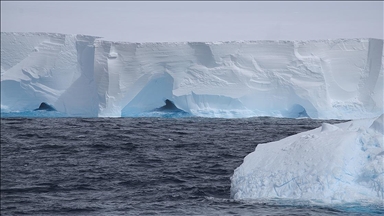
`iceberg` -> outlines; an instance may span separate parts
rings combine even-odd
[[[94,41],[96,37],[77,35],[68,35],[49,33],[5,33],[1,32],[1,106],[12,112],[23,112],[32,110],[37,107],[42,101],[52,105],[58,111],[73,116],[81,116],[88,117],[97,116],[99,108],[97,90],[94,77]]]
[[[245,157],[243,163],[235,170],[231,180],[231,197],[238,200],[280,199],[303,200],[309,200],[319,204],[362,203],[375,203],[382,207],[384,203],[384,131],[383,127],[384,115],[375,118],[355,120],[334,125],[325,123],[319,128],[294,135],[278,141],[257,145],[256,150]]]
[[[374,117],[383,113],[383,39],[348,39],[297,41],[249,41],[213,42],[138,43],[106,41],[99,37],[82,35],[71,35],[51,33],[13,33],[1,32],[1,106],[13,111],[27,111],[36,107],[43,101],[53,105],[58,111],[73,116],[113,117],[128,116],[153,110],[162,106],[165,99],[169,99],[180,109],[197,116],[210,117],[243,117],[262,116],[285,117],[306,117],[324,119],[353,119]]]

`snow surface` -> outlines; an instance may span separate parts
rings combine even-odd
[[[209,117],[240,117],[261,116],[294,117],[308,116],[312,118],[335,119],[353,119],[378,116],[383,113],[383,40],[375,39],[349,39],[306,41],[251,41],[231,42],[131,43],[104,41],[97,37],[81,35],[69,35],[49,33],[7,33],[1,32],[1,111],[23,111],[35,109],[42,101],[51,104],[60,112],[75,116],[134,116],[163,106],[165,98],[172,100],[177,107],[195,115]]]
[[[335,125],[325,123],[319,128],[288,137],[279,141],[257,145],[256,150],[245,157],[242,165],[235,170],[231,180],[231,197],[238,200],[286,198],[298,200],[310,200],[321,203],[333,203],[362,202],[377,203],[382,206],[384,202],[384,150],[383,137],[384,131],[383,127],[384,115],[376,118],[356,120]]]

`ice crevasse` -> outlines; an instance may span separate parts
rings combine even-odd
[[[246,156],[242,164],[235,170],[231,180],[231,197],[237,200],[252,200],[281,198],[299,200],[309,200],[319,203],[331,204],[360,202],[377,204],[384,209],[384,133],[383,125],[384,115],[380,117],[356,120],[344,123],[333,125],[325,123],[319,128],[288,137],[279,141],[257,145],[255,151]]]
[[[58,111],[74,116],[131,116],[163,106],[166,99],[170,100],[180,109],[198,116],[213,117],[239,117],[262,116],[293,117],[307,116],[313,118],[336,119],[353,119],[378,116],[383,113],[383,39],[348,39],[297,41],[258,41],[212,42],[144,43],[134,43],[105,41],[97,37],[82,35],[70,35],[50,33],[9,33],[1,32],[1,111],[15,111],[32,110],[38,107],[41,102],[52,104]]]

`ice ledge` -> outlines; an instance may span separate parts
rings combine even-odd
[[[349,41],[356,41],[358,42],[367,41],[371,39],[383,40],[378,38],[345,38],[325,39],[321,39],[299,40],[246,40],[222,41],[191,41],[169,42],[138,42],[105,40],[104,40],[102,36],[97,36],[82,34],[69,34],[65,33],[45,32],[0,32],[4,35],[26,36],[37,35],[42,36],[46,35],[47,36],[75,36],[90,37],[96,39],[96,41],[101,41],[114,43],[119,44],[179,44],[198,43],[202,43],[211,45],[226,44],[249,44],[272,43],[290,43],[294,42],[299,43],[325,42],[331,42],[335,43]]]
[[[348,38],[326,39],[322,39],[314,40],[316,39],[308,40],[247,40],[225,41],[191,41],[169,42],[137,42],[121,41],[105,40],[101,37],[96,40],[96,41],[117,44],[137,44],[137,45],[141,44],[146,45],[163,45],[176,44],[180,45],[189,44],[205,44],[210,45],[233,44],[270,44],[268,43],[277,44],[283,44],[292,43],[303,44],[316,42],[333,43],[338,43],[350,41],[362,42],[366,42],[372,39],[378,40],[382,40],[383,39],[371,38]]]
[[[6,35],[21,36],[58,36],[62,37],[71,36],[79,36],[83,37],[98,38],[103,38],[99,36],[94,36],[82,34],[67,34],[63,33],[45,32],[1,32],[2,35]]]

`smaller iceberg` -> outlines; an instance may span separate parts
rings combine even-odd
[[[132,112],[124,116],[131,117],[152,117],[171,118],[178,118],[189,117],[193,117],[193,115],[183,110],[178,108],[171,100],[167,99],[164,101],[165,105],[161,107],[148,111],[140,111]]]
[[[245,157],[243,163],[235,170],[231,180],[231,197],[237,200],[254,200],[277,199],[304,200],[322,204],[372,203],[384,207],[384,174],[383,115],[377,118],[356,120],[348,122],[332,125],[325,123],[319,128],[294,135],[278,141],[265,144],[258,145],[255,151]]]
[[[167,99],[164,102],[167,104],[159,108],[157,108],[145,114],[147,117],[157,117],[172,118],[191,117],[193,116],[189,113],[176,107],[176,106],[171,100]]]
[[[173,102],[168,99],[165,100],[166,105],[163,106],[159,108],[157,108],[153,111],[164,112],[171,112],[176,113],[174,112],[178,113],[180,112],[181,113],[188,113],[176,107]]]
[[[21,111],[15,110],[10,110],[5,106],[1,106],[1,110],[0,117],[3,118],[23,117],[28,118],[40,118],[38,117],[47,118],[67,117],[71,117],[68,114],[57,111],[53,106],[45,102],[42,102],[39,107],[33,110],[25,110]]]
[[[35,109],[34,111],[42,110],[49,111],[56,111],[56,109],[52,106],[44,102],[42,102],[39,107],[40,108]]]

